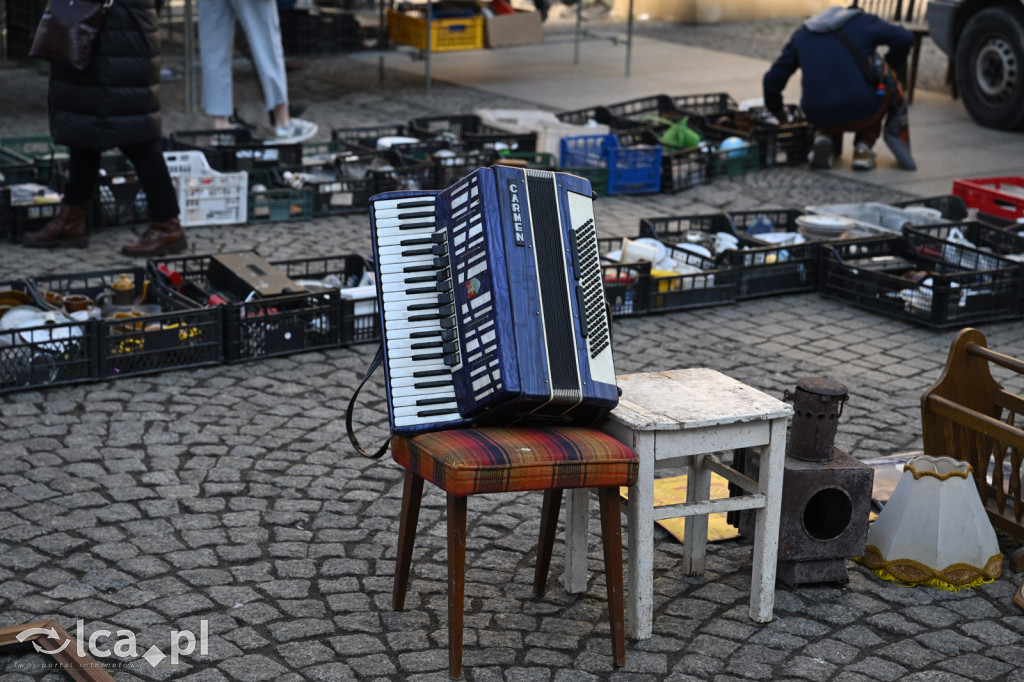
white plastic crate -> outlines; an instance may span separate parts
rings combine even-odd
[[[506,130],[513,133],[525,133],[534,132],[538,135],[536,151],[552,154],[554,158],[559,159],[562,138],[589,135],[607,134],[611,131],[606,124],[582,125],[566,123],[558,119],[554,113],[541,110],[519,109],[479,109],[474,112],[485,124]]]
[[[212,169],[201,151],[191,150],[164,152],[164,157],[176,189],[179,206],[181,211],[180,219],[183,226],[221,225],[243,223],[247,221],[248,183],[248,171],[219,172]]]

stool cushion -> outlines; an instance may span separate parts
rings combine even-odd
[[[483,427],[432,432],[411,438],[395,437],[391,445],[393,458],[398,464],[456,497],[482,493],[632,485],[637,479],[638,459],[633,451],[610,436],[594,429],[577,427],[529,428]]]

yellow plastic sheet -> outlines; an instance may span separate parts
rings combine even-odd
[[[687,475],[654,479],[654,503],[655,507],[681,503],[686,501]],[[726,513],[708,515],[708,541],[717,541],[738,537],[738,530],[726,522]],[[728,498],[728,481],[717,474],[711,473],[710,494],[711,499]],[[656,521],[680,542],[684,540],[684,518],[674,518]],[[623,487],[620,494],[624,499],[628,499],[628,489]]]

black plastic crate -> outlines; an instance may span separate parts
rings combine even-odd
[[[98,179],[93,201],[95,214],[100,226],[125,226],[141,224],[149,221],[148,202],[140,181],[134,170],[102,174]]]
[[[52,218],[59,212],[60,206],[59,201],[48,201],[44,203],[12,203],[12,194],[13,188],[9,186],[0,187],[0,233],[4,238],[19,242],[23,234],[41,229]],[[87,213],[87,229],[91,229],[94,223],[92,213]],[[44,190],[48,196],[52,195],[48,190]]]
[[[497,150],[507,149],[519,152],[529,152],[536,151],[537,139],[537,132],[515,133],[485,124],[479,116],[463,114],[421,117],[410,120],[408,127],[412,135],[426,139],[461,140],[466,148],[476,150],[484,149]]]
[[[822,245],[822,280],[820,290],[823,294],[848,301],[859,307],[891,317],[935,328],[959,327],[1020,317],[1022,282],[1020,264],[978,250],[951,244],[921,233],[905,237],[871,237]]]
[[[711,157],[706,150],[700,146],[681,148],[661,144],[660,137],[666,127],[660,126],[615,131],[622,145],[629,146],[640,144],[662,146],[661,191],[665,193],[676,193],[707,182],[711,179],[710,166]],[[698,132],[702,129],[698,126]]]
[[[786,245],[767,245],[736,229],[736,218],[724,213],[712,214],[646,218],[640,221],[640,233],[657,239],[670,246],[686,243],[697,243],[714,252],[713,236],[720,232],[734,235],[738,240],[738,248],[716,254],[717,267],[726,267],[738,273],[737,299],[742,300],[764,296],[813,291],[818,287],[819,247],[816,242]],[[784,212],[787,222],[783,223],[776,214],[776,223],[777,231],[796,231],[795,218],[800,212]],[[743,213],[738,219],[744,224],[758,216],[765,217],[765,212],[753,212]]]
[[[715,130],[717,139],[733,136],[754,140],[758,146],[759,162],[762,167],[785,165],[796,166],[806,163],[813,144],[814,130],[799,107],[788,104],[787,109],[790,119],[788,123],[772,124],[766,123],[764,119],[770,113],[763,107],[754,107],[747,111],[737,111],[723,112],[707,117],[706,130],[710,133]]]
[[[247,222],[254,223],[287,222],[313,219],[315,196],[313,187],[309,186],[295,187],[288,185],[284,178],[283,171],[276,169],[255,169],[249,172],[249,184],[247,202]]]
[[[38,325],[0,331],[0,393],[95,380],[98,375],[96,348],[96,322],[91,320],[80,321],[70,319],[55,311],[41,300],[36,290],[25,280],[0,281],[0,300],[6,305],[27,305],[35,307],[43,318]]]
[[[607,112],[607,120],[598,122],[607,124],[613,128],[620,129],[626,129],[645,125],[657,121],[678,121],[689,113],[678,108],[669,95],[660,94],[611,104],[604,105],[603,109]]]
[[[253,299],[247,302],[234,300],[230,294],[216,291],[208,282],[210,255],[150,261],[149,268],[161,287],[179,291],[199,306],[218,305],[213,310],[223,310],[225,324],[225,360],[235,362],[380,340],[379,318],[374,304],[371,311],[356,310],[356,303],[343,297],[339,288]],[[320,280],[333,275],[347,288],[360,283],[367,267],[364,258],[354,255],[273,262],[271,264],[300,284],[305,280]],[[222,301],[210,300],[216,294]]]
[[[930,225],[908,225],[903,228],[903,233],[913,239],[920,235],[925,235],[943,241],[949,241],[954,230],[958,231],[969,242],[980,249],[1004,256],[1014,255],[1024,257],[1024,235],[1014,231],[1000,228],[981,221],[965,221]],[[1020,229],[1024,229],[1024,225],[1020,225]],[[1024,269],[1024,262],[1020,265]]]
[[[961,197],[949,194],[908,200],[900,202],[890,202],[892,206],[900,208],[918,207],[918,206],[937,210],[941,212],[943,220],[954,221],[965,220],[968,216],[968,210]]]
[[[198,150],[203,152],[212,168],[219,171],[251,170],[261,168],[288,168],[302,165],[303,149],[302,143],[286,144],[266,144],[261,140],[254,137],[250,129],[188,131],[173,132],[168,139],[171,150]]]
[[[360,46],[360,27],[358,22],[351,14],[333,11],[326,8],[317,8],[313,10],[283,10],[279,12],[283,48],[286,55],[293,56],[309,56],[328,55],[357,50]]]
[[[613,116],[606,106],[595,106],[581,109],[560,112],[555,115],[561,122],[577,125],[585,126],[592,122],[600,124],[610,125]]]
[[[32,159],[12,150],[0,146],[0,184],[6,183],[10,184],[35,181],[37,177],[37,169]]]
[[[184,297],[155,285],[140,267],[31,278],[30,284],[35,288],[37,299],[43,289],[65,296],[71,294],[85,295],[99,303],[104,316],[94,321],[98,379],[109,379],[169,370],[218,364],[223,360],[223,329],[220,311],[198,308]],[[131,310],[107,307],[105,299],[122,274],[126,274],[133,282],[137,303]],[[157,306],[161,312],[152,312],[147,306]]]
[[[415,138],[416,142],[394,143],[389,149],[409,157],[425,160],[438,150],[448,150],[453,148],[451,140],[441,139],[424,139],[405,125],[375,126],[351,128],[337,128],[332,130],[332,140],[346,149],[357,152],[363,151],[368,152],[377,151],[378,139],[392,137]]]
[[[700,116],[711,116],[737,110],[739,104],[727,93],[721,92],[719,93],[708,93],[674,96],[672,100],[674,106],[681,111]]]
[[[506,151],[501,153],[495,163],[528,168],[532,169],[552,171],[557,170],[557,159],[554,154],[543,152],[510,152]]]
[[[617,238],[598,239],[598,248],[603,260],[604,279],[607,298],[612,301],[613,313],[619,315],[665,312],[732,303],[737,300],[738,282],[737,273],[717,266],[713,260],[691,252],[669,246],[669,254],[681,265],[700,268],[700,272],[685,274],[659,274],[649,262],[619,263],[604,259],[605,255],[620,248],[624,240]],[[625,292],[632,292],[632,300],[627,303]],[[631,307],[633,312],[626,312]]]
[[[488,167],[499,157],[493,149],[482,149],[473,151],[457,152],[450,152],[445,155],[437,155],[432,158],[432,169],[429,186],[422,189],[445,189],[452,185],[465,176],[479,168]]]

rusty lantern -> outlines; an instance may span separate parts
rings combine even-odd
[[[811,377],[798,380],[796,392],[784,391],[784,400],[792,398],[794,405],[794,413],[789,437],[788,437],[786,455],[803,461],[814,462],[828,462],[833,456],[835,435],[844,404],[848,398],[847,388],[841,383],[822,377]]]

